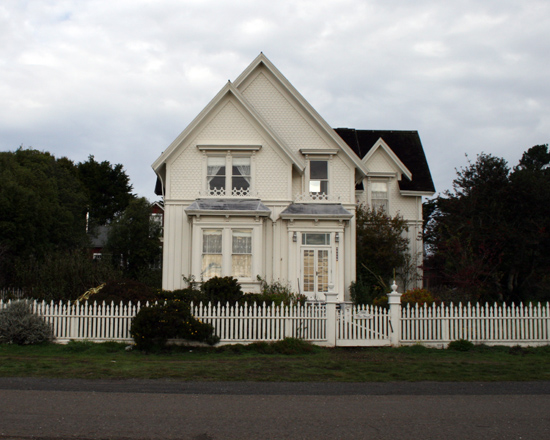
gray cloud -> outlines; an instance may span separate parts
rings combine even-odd
[[[233,80],[262,50],[333,127],[419,130],[438,190],[449,189],[455,168],[466,165],[465,153],[472,158],[481,151],[503,157],[514,165],[526,149],[535,144],[548,143],[550,130],[549,29],[550,4],[546,1],[466,0],[453,2],[389,0],[243,1],[238,2],[198,0],[153,2],[144,0],[26,1],[9,0],[0,4],[0,150],[12,150],[23,144],[82,162],[92,153],[97,159],[125,164],[136,192],[153,200],[154,174],[149,166],[229,79]]]

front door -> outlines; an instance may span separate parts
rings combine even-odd
[[[328,292],[329,285],[330,263],[330,248],[317,248],[302,248],[302,255],[303,293],[311,299],[325,300],[324,293]]]

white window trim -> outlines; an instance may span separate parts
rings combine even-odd
[[[313,200],[311,201],[331,201],[333,197],[332,178],[332,155],[322,154],[324,155],[306,155],[306,169],[304,175],[305,176],[304,183],[303,193]],[[327,192],[318,194],[310,192],[311,173],[311,169],[310,165],[311,161],[327,161]]]

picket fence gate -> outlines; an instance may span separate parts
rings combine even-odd
[[[393,346],[415,344],[443,347],[453,340],[465,339],[475,343],[494,345],[550,345],[550,304],[526,305],[470,305],[401,306],[396,286],[392,286],[393,292],[389,294],[389,307],[359,306],[335,302],[336,294],[327,293],[327,301],[323,303],[294,304],[289,306],[270,304],[256,305],[202,304],[192,305],[192,312],[195,317],[213,326],[221,344],[249,343],[257,341],[274,341],[289,337],[300,338],[323,346]],[[57,342],[65,343],[71,340],[79,340],[133,342],[130,333],[131,321],[141,308],[141,304],[70,302],[62,303],[32,301],[32,310],[51,324]],[[0,311],[12,301],[0,300]]]

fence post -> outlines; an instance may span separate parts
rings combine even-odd
[[[387,294],[388,300],[389,310],[390,332],[390,344],[393,346],[399,346],[401,337],[401,294],[397,292],[397,286],[394,279],[392,286],[392,292]]]
[[[326,299],[326,328],[327,346],[334,347],[336,346],[337,316],[337,311],[336,307],[337,303],[337,298],[338,294],[330,289],[325,293]]]

